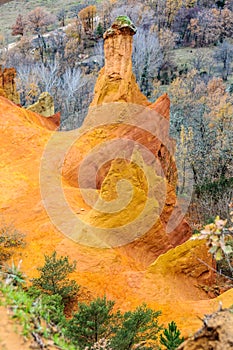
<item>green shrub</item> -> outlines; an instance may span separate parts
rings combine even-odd
[[[26,277],[22,271],[20,271],[20,267],[22,260],[18,263],[17,267],[14,262],[15,261],[12,261],[11,265],[6,264],[3,266],[3,270],[2,273],[6,284],[12,284],[13,286],[17,286],[22,287],[25,282],[25,277]]]
[[[95,32],[98,37],[102,37],[104,33],[104,29],[103,25],[99,22]]]
[[[41,317],[49,323],[52,323],[58,326],[64,326],[66,321],[64,311],[64,305],[61,296],[57,294],[53,295],[50,295],[42,294],[34,301],[33,306],[31,312],[36,318],[36,316]]]
[[[177,349],[180,344],[184,341],[184,340],[183,336],[181,339],[180,336],[181,332],[179,331],[175,322],[173,321],[167,325],[169,327],[164,329],[163,334],[160,335],[160,343],[166,347],[166,350],[173,350]]]
[[[10,306],[11,313],[13,318],[17,319],[22,326],[22,334],[27,337],[31,337],[32,333],[37,335],[39,340],[40,338],[44,344],[46,343],[45,339],[49,339],[65,350],[79,350],[79,348],[75,347],[65,338],[63,329],[66,325],[66,321],[64,313],[64,305],[61,296],[57,295],[50,295],[42,294],[37,296],[30,294],[24,289],[10,285],[0,283],[0,290],[4,297],[1,300],[1,305]],[[33,292],[31,288],[29,292]]]
[[[92,301],[89,305],[85,303],[79,303],[78,311],[74,314],[72,319],[68,322],[67,327],[67,335],[73,342],[81,347],[81,348],[88,347],[99,341],[99,340],[103,338],[107,338],[114,332],[114,328],[117,322],[118,314],[114,314],[113,311],[114,301],[107,301],[105,296],[102,298],[98,298]]]
[[[114,350],[124,350],[133,349],[135,345],[139,346],[138,349],[152,349],[151,346],[147,345],[148,341],[153,342],[153,349],[158,348],[156,341],[159,333],[162,329],[158,324],[158,316],[161,314],[148,308],[144,304],[138,307],[136,310],[127,312],[123,314],[119,311],[113,312],[114,302],[106,300],[106,297],[102,298],[97,298],[89,304],[81,303],[80,302],[78,312],[74,314],[72,319],[68,322],[66,335],[71,339],[73,343],[78,345],[82,348],[89,349],[95,348],[94,344],[100,344],[103,339],[107,348]]]
[[[28,336],[32,334],[37,334],[40,339],[52,341],[60,348],[65,350],[77,350],[82,349],[89,350],[93,349],[120,350],[130,350],[134,349],[143,350],[150,350],[161,349],[158,343],[158,335],[162,328],[158,323],[158,318],[161,313],[148,308],[144,303],[133,311],[122,313],[118,310],[114,311],[114,302],[106,300],[106,297],[96,299],[88,304],[84,303],[79,303],[79,307],[77,311],[70,320],[66,320],[64,312],[64,305],[62,296],[57,294],[50,295],[44,294],[34,286],[27,291],[18,286],[7,285],[0,282],[0,290],[4,297],[1,302],[5,305],[10,306],[14,317],[23,325],[23,335]],[[160,335],[160,344],[166,347],[167,350],[174,350],[183,340],[180,336],[180,332],[177,328],[175,322],[170,322],[168,329],[163,330],[163,335]]]
[[[57,294],[61,296],[64,303],[68,302],[76,297],[79,290],[79,287],[75,280],[68,280],[68,275],[74,271],[76,267],[76,262],[70,263],[67,256],[58,258],[56,252],[54,252],[49,256],[45,255],[45,263],[43,267],[39,267],[37,271],[40,271],[40,277],[32,279],[33,287],[40,289],[44,293],[51,295],[55,295]]]
[[[122,16],[118,16],[116,19],[117,22],[121,22],[122,24],[126,24],[131,25],[132,23],[132,22],[129,17],[125,15],[125,17],[123,14]]]
[[[160,311],[155,311],[149,308],[144,304],[137,308],[133,311],[126,312],[123,316],[123,320],[111,342],[111,348],[118,350],[123,350],[132,349],[135,344],[138,345],[137,349],[151,349],[151,346],[146,344],[150,341],[154,342],[153,349],[158,348],[155,341],[157,340],[158,334],[162,329],[158,322],[158,318],[161,313]]]

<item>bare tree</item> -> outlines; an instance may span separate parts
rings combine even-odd
[[[68,67],[62,76],[59,84],[59,88],[63,89],[64,93],[64,103],[67,111],[67,115],[70,111],[71,113],[72,106],[71,99],[74,97],[81,85],[82,75],[81,69],[79,68],[73,68]]]
[[[63,31],[59,30],[54,30],[50,36],[49,34],[48,40],[48,44],[47,53],[50,60],[50,61],[54,63],[55,60],[59,60],[60,61],[64,60],[65,51],[65,47],[68,39],[67,38],[66,34]]]
[[[163,55],[160,47],[158,37],[156,32],[152,32],[139,28],[134,38],[133,61],[133,69],[136,76],[137,81],[139,84],[142,91],[149,97],[152,92],[153,88],[153,80],[157,77],[158,71],[163,59]]]
[[[46,66],[42,64],[37,64],[35,67],[36,74],[39,79],[39,85],[41,92],[44,91],[48,92],[52,95],[55,95],[57,89],[59,85],[59,66],[56,60],[55,59],[54,63],[46,65]]]
[[[191,60],[190,61],[191,67],[195,69],[199,72],[203,71],[208,72],[208,75],[210,75],[213,67],[213,60],[208,53],[208,52],[198,48],[193,50],[193,56]]]
[[[56,17],[51,14],[42,8],[41,7],[37,7],[28,14],[26,19],[27,25],[27,29],[32,33],[37,35],[40,54],[42,62],[44,62],[44,54],[46,51],[46,43],[44,39],[43,34],[45,32],[49,25],[50,25],[56,21]]]
[[[38,81],[39,83],[40,74],[40,70],[36,68],[36,66],[31,62],[23,62],[22,64],[18,64],[16,67],[17,71],[17,86],[19,90],[20,94],[20,99],[21,103],[23,106],[32,104],[36,101],[39,95],[42,91],[39,90]]]
[[[231,66],[233,59],[233,45],[226,41],[223,42],[223,43],[219,45],[214,54],[214,57],[216,61],[221,63],[223,66],[221,67],[221,71],[222,79],[225,81],[227,81],[228,77],[231,72]]]
[[[153,11],[142,3],[133,1],[133,2],[128,1],[127,4],[125,1],[121,0],[116,3],[113,7],[109,15],[109,19],[111,24],[118,16],[125,15],[127,15],[137,27],[140,27],[144,29],[149,30],[152,25],[154,24],[155,20]]]
[[[82,72],[80,68],[72,68],[68,67],[62,76],[59,82],[58,93],[60,99],[59,103],[61,111],[63,116],[61,126],[62,129],[71,129],[79,127],[82,124],[84,117],[82,109],[83,105],[83,100],[85,97],[84,88],[87,83],[87,78],[83,76]],[[86,89],[89,90],[89,88]]]
[[[57,18],[60,23],[60,25],[64,27],[65,25],[65,20],[67,15],[67,11],[63,8],[57,13]]]
[[[53,63],[45,65],[39,62],[30,62],[27,64],[22,63],[17,65],[17,70],[18,74],[17,81],[17,85],[21,93],[21,102],[24,106],[35,102],[42,91],[47,91],[53,96],[56,110],[61,112],[61,128],[64,130],[76,128],[81,125],[87,113],[88,108],[93,96],[93,91],[96,78],[92,75],[88,76],[83,75],[81,68],[73,68],[67,67],[62,73],[57,60]]]
[[[95,59],[99,65],[100,69],[101,68],[104,66],[104,45],[103,40],[100,40],[95,44],[94,49],[94,53]]]
[[[27,25],[29,30],[33,33],[36,34],[40,34],[44,33],[44,32],[50,24],[54,23],[55,19],[56,20],[54,16],[50,13],[45,10],[42,7],[38,7],[28,13],[26,21],[27,21]]]

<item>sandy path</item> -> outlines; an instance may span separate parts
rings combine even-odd
[[[16,326],[16,323],[12,320],[11,319],[9,313],[5,307],[1,306],[0,309],[0,350],[27,350],[31,349],[30,347],[30,343],[28,340],[26,343],[22,336],[19,335],[20,330],[20,326]]]

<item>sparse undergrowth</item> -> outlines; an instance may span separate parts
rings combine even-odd
[[[63,326],[65,318],[64,313],[64,307],[61,302],[61,298],[59,295],[53,296],[41,295],[38,297],[33,297],[23,289],[11,285],[7,285],[2,282],[0,286],[1,293],[3,294],[3,298],[1,298],[1,305],[9,307],[12,315],[12,318],[17,320],[22,326],[22,335],[28,338],[34,339],[37,345],[45,346],[47,344],[56,345],[65,350],[72,350],[77,349],[64,338]]]
[[[17,229],[16,229],[12,223],[9,224],[5,222],[2,222],[0,228],[0,264],[9,259],[13,254],[15,250],[16,249],[25,245],[24,238],[25,237],[23,233],[22,233]]]
[[[199,285],[199,288],[203,290],[211,297],[216,297],[229,289],[233,287],[233,219],[233,202],[229,206],[230,210],[229,215],[229,219],[222,220],[218,215],[213,221],[213,219],[198,232],[198,231],[194,234],[192,239],[205,239],[207,247],[209,248],[209,252],[213,258],[213,262],[212,266],[207,265],[207,267],[215,273],[215,282],[211,286],[207,285]],[[205,264],[204,260],[198,259],[201,263]]]
[[[233,202],[228,206],[230,207],[229,220],[222,220],[218,215],[214,221],[209,224],[205,225],[198,236],[196,236],[200,239],[206,239],[207,244],[209,251],[212,255],[217,264],[217,268],[216,272],[220,275],[225,277],[232,281],[233,281],[233,226],[232,228],[233,220],[233,212],[232,208],[233,206]]]

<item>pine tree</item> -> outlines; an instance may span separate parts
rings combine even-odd
[[[140,306],[133,311],[128,311],[123,314],[118,310],[113,313],[114,302],[106,300],[106,297],[94,299],[90,304],[80,303],[79,304],[78,312],[74,314],[73,318],[67,323],[67,331],[66,335],[76,344],[82,349],[91,347],[94,343],[98,343],[101,339],[105,339],[109,341],[109,345],[112,350],[129,350],[135,348],[135,347],[146,350],[152,349],[148,343],[153,343],[153,349],[158,348],[155,347],[158,334],[162,329],[158,322],[158,317],[162,312],[152,310],[144,304]]]
[[[144,304],[136,308],[136,310],[127,312],[123,315],[123,319],[121,325],[119,326],[115,336],[112,339],[110,344],[113,349],[122,350],[129,350],[134,348],[135,344],[141,348],[139,349],[151,349],[151,347],[146,345],[147,341],[155,342],[159,333],[161,329],[158,323],[158,318],[161,313],[160,311],[155,311],[149,308]]]
[[[148,61],[148,51],[145,56],[145,61],[141,77],[141,81],[140,86],[143,93],[144,93],[148,98],[150,94],[149,87],[149,79],[148,68],[149,70]]]
[[[45,263],[43,267],[39,267],[38,269],[41,273],[39,278],[35,278],[31,281],[33,281],[33,286],[40,289],[44,293],[52,295],[59,294],[62,298],[63,302],[67,302],[76,296],[79,290],[79,286],[77,285],[76,281],[68,279],[68,275],[74,271],[76,267],[76,262],[70,263],[67,256],[58,258],[55,250],[50,257],[45,255]]]
[[[92,301],[89,305],[85,303],[79,303],[79,307],[78,312],[74,314],[73,318],[68,322],[67,329],[67,336],[72,339],[74,343],[78,345],[83,349],[88,346],[90,346],[97,342],[103,338],[108,338],[112,332],[115,324],[117,320],[119,314],[113,314],[112,311],[114,305],[114,301],[107,301],[105,296],[102,298],[98,298]]]
[[[183,336],[181,339],[180,336],[181,332],[179,331],[175,322],[173,320],[172,322],[168,324],[168,328],[165,328],[163,332],[163,336],[161,333],[160,338],[160,343],[166,347],[166,350],[173,350],[177,349],[180,344],[184,341],[184,340]]]
[[[97,27],[96,30],[96,34],[98,37],[102,37],[104,33],[104,28],[102,24],[100,23],[102,22],[99,22]]]

